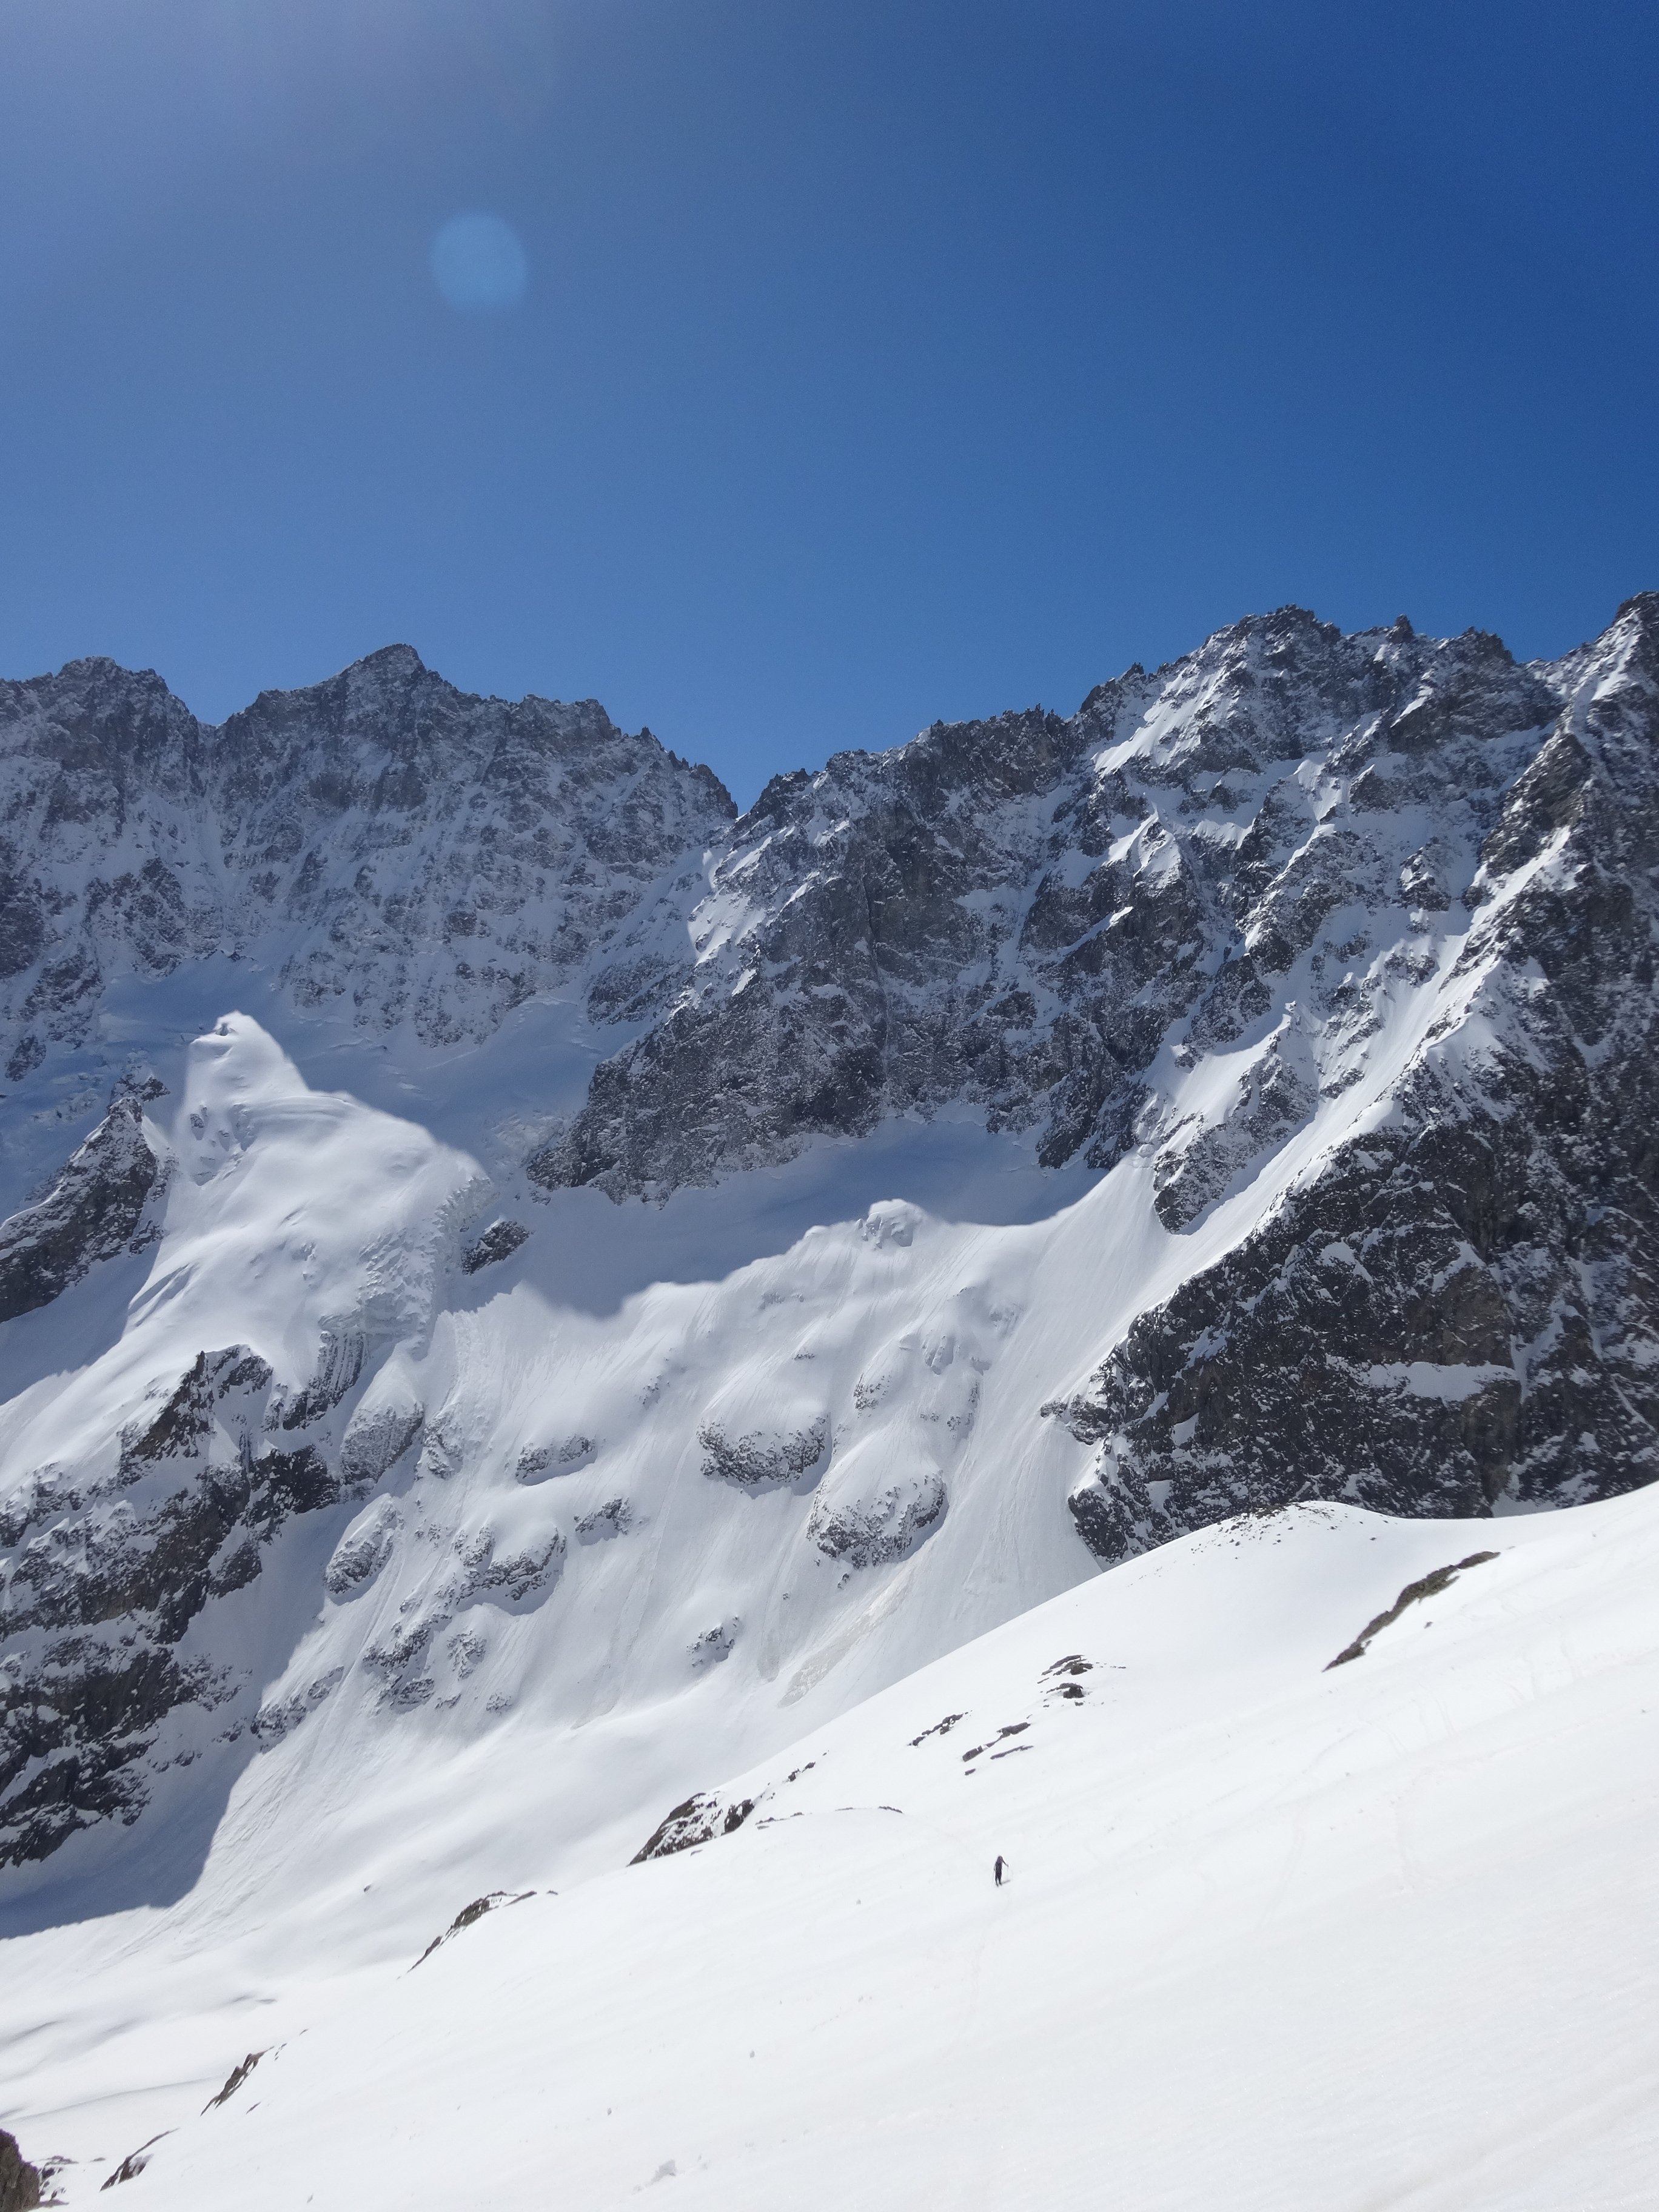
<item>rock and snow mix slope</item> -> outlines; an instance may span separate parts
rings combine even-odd
[[[175,2019],[174,2079],[219,2066],[228,2009],[246,2000],[286,2035],[318,2004],[318,1959],[370,1984],[476,1891],[567,1882],[619,1867],[667,1811],[974,1638],[1182,1531],[1300,1498],[1483,1522],[1453,1547],[1396,1530],[1391,1559],[1432,1566],[1513,1537],[1512,1513],[1613,1497],[1656,1472],[1654,906],[1659,842],[1659,597],[1559,665],[1518,669],[1493,639],[1340,635],[1294,611],[1236,626],[1176,666],[1103,686],[1074,717],[1009,715],[778,781],[738,821],[714,780],[586,707],[464,699],[402,648],[205,731],[156,682],[93,662],[0,693],[0,965],[13,1089],[0,1131],[13,1210],[0,1235],[0,1914],[24,1931],[0,2017],[27,2052],[9,2092],[18,2109],[68,2108],[98,2074],[109,2116],[171,2125],[152,2022]]]
[[[1659,1814],[1659,1635],[1651,1603],[1659,1527],[1653,1493],[1497,1527],[1471,1559],[1467,1524],[1398,1522],[1323,1505],[1224,1524],[1060,1597],[908,1679],[714,1793],[699,1847],[569,1884],[527,1858],[481,1857],[473,1871],[511,1894],[413,1965],[448,1912],[384,1968],[328,1983],[313,1928],[314,1987],[273,2002],[257,1973],[225,1990],[211,2029],[152,2004],[143,2034],[151,2088],[135,2098],[129,1990],[106,1982],[109,2042],[75,2074],[38,2063],[27,2103],[9,2096],[28,2140],[76,2158],[57,2176],[69,2205],[85,2204],[125,2158],[124,2204],[388,2211],[428,2199],[605,2208],[653,2185],[688,2206],[1123,2205],[1334,2212],[1402,2203],[1452,2212],[1632,2212],[1649,2203],[1656,2154],[1653,1821]],[[1328,1664],[1380,1615],[1362,1657]],[[40,2110],[72,2080],[77,2110]],[[492,1784],[510,1823],[513,1778]]]
[[[434,1272],[477,1176],[471,1164],[411,1127],[309,1091],[262,1030],[233,1018],[195,1048],[155,1261],[115,1343],[89,1362],[42,1374],[4,1407],[4,1449],[32,1474],[4,1499],[7,1752],[3,1837],[8,1858],[38,1862],[88,1824],[137,1818],[158,1777],[190,1771],[224,1735],[222,1714],[272,1662],[280,1663],[314,1611],[313,1565],[261,1572],[288,1530],[375,1480],[407,1440],[360,1407],[355,1434],[337,1414],[368,1361],[430,1326]],[[40,1349],[64,1355],[58,1312],[34,1316]]]
[[[174,1893],[200,1861],[196,1832],[252,1761],[247,1790],[275,1790],[302,1827],[304,1790],[276,1753],[295,1729],[344,1731],[362,1757],[414,1771],[528,1725],[538,1735],[524,1814],[574,1833],[596,1817],[549,1753],[605,1714],[653,1713],[664,1752],[599,1808],[617,1819],[691,1773],[673,1748],[679,1707],[730,1711],[730,1758],[793,1733],[815,1695],[843,1704],[1090,1571],[1063,1505],[1084,1454],[1038,1407],[1088,1362],[1109,1311],[1129,1312],[1167,1260],[1144,1166],[1073,1185],[1072,1206],[1022,1222],[1018,1201],[1056,1195],[1037,1170],[1013,1170],[970,1129],[912,1133],[956,1214],[862,1193],[916,1176],[902,1142],[755,1180],[735,1220],[732,1187],[622,1217],[599,1194],[566,1194],[507,1258],[470,1270],[489,1187],[473,1164],[413,1127],[306,1085],[257,1024],[233,1017],[191,1048],[169,1161],[161,1237],[115,1342],[101,1351],[99,1272],[16,1327],[14,1357],[43,1370],[7,1407],[6,1449],[33,1474],[8,1499],[6,1851],[30,1886],[127,1880],[137,1818],[177,1872],[145,1871],[136,1894]],[[84,1358],[58,1363],[78,1316],[88,1332]]]

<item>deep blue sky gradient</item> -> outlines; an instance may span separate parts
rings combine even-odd
[[[1659,582],[1658,9],[1618,0],[1560,5],[997,0],[0,0],[0,673],[27,674],[88,651],[159,669],[198,712],[217,719],[265,686],[309,681],[394,638],[470,689],[587,696],[716,767],[744,799],[772,769],[903,738],[925,722],[1041,701],[1065,710],[1133,659],[1156,664],[1243,612],[1295,599],[1351,628],[1408,613],[1421,629],[1495,628],[1523,655],[1556,653],[1604,625],[1621,597]],[[524,304],[492,318],[457,315],[432,281],[434,234],[468,211],[502,216],[529,257]]]

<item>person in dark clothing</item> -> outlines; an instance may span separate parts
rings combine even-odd
[[[995,1885],[999,1887],[1003,1886],[1006,1870],[1006,1863],[1002,1855],[999,1854],[994,1862],[994,1875]]]

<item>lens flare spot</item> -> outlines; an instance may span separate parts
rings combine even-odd
[[[473,213],[457,216],[442,225],[434,236],[431,255],[433,274],[440,293],[452,309],[466,315],[485,315],[508,311],[522,302],[527,284],[528,263],[522,243],[509,225],[494,214]]]

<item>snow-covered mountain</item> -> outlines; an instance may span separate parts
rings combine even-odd
[[[175,2080],[215,2065],[236,1988],[303,2011],[323,1959],[370,1978],[470,1895],[617,1869],[661,1820],[915,1671],[1182,1532],[1302,1501],[1481,1522],[1454,1558],[1498,1541],[1493,1518],[1616,1497],[1659,1472],[1653,953],[1659,848],[1659,595],[1560,664],[1517,666],[1494,638],[1340,634],[1295,609],[1235,625],[1175,665],[1100,686],[1074,716],[1012,714],[775,781],[740,817],[714,777],[585,706],[465,698],[399,647],[207,729],[151,678],[93,661],[0,690],[0,1028],[9,1073],[0,1144],[0,1924],[18,1929],[12,2110],[102,2065],[110,2114],[160,2112],[149,2060],[110,2030],[127,1955],[185,2021]],[[73,1969],[88,1991],[48,2029],[35,1990]],[[96,1914],[95,1972],[67,1929]]]

